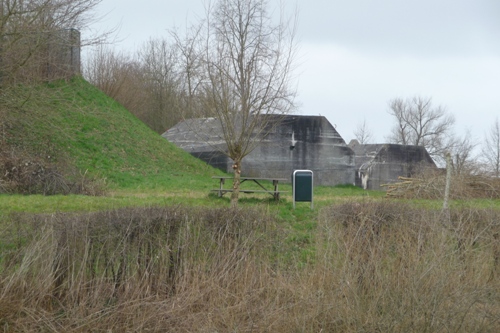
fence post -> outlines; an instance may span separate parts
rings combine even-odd
[[[449,194],[450,190],[452,169],[451,160],[451,156],[449,152],[447,152],[446,155],[446,177],[445,190],[443,206],[443,210],[448,210],[448,206]]]

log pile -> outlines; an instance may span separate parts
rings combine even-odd
[[[403,177],[398,177],[398,181],[394,183],[381,185],[387,188],[386,197],[393,198],[422,199],[441,199],[444,197],[445,185],[445,174],[433,174],[431,175],[426,175],[413,178]],[[468,175],[456,175],[451,178],[450,199],[464,199],[483,198],[496,199],[500,198],[500,179],[486,176]]]

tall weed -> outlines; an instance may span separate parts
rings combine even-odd
[[[286,249],[291,230],[266,214],[253,209],[208,209],[180,207],[129,209],[83,214],[15,215],[0,236],[3,247],[0,268],[0,327],[6,331],[103,332],[116,331],[191,332],[497,332],[500,327],[500,278],[499,211],[483,209],[458,209],[444,215],[440,211],[420,209],[408,205],[366,200],[340,204],[321,210],[312,244],[316,247],[314,260],[290,264]]]

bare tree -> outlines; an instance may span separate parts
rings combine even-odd
[[[152,128],[156,125],[164,129],[165,127],[161,125],[161,118],[155,119],[149,114],[149,109],[148,105],[151,101],[146,88],[146,75],[142,64],[139,59],[136,59],[126,54],[117,52],[105,45],[99,45],[90,52],[83,67],[84,67],[83,73],[85,78],[92,84],[101,90],[110,97],[114,99]]]
[[[366,144],[370,143],[373,139],[373,135],[372,131],[368,128],[366,122],[366,118],[364,118],[362,122],[358,123],[358,124],[354,132],[355,139],[360,143],[358,144]]]
[[[178,123],[182,118],[180,107],[182,95],[181,90],[180,74],[182,70],[179,65],[179,57],[177,53],[178,49],[175,46],[164,39],[152,39],[145,44],[140,52],[140,58],[145,78],[144,82],[148,97],[147,106],[149,118],[148,122],[154,130],[161,134],[168,128]]]
[[[180,110],[184,97],[180,78],[183,73],[183,67],[179,64],[176,46],[170,44],[164,39],[151,39],[143,45],[135,58],[122,53],[117,53],[105,46],[100,46],[94,50],[85,65],[85,76],[90,82],[124,106],[152,129],[161,134],[168,128],[174,125],[182,119],[182,114]]]
[[[495,177],[500,177],[500,125],[499,121],[497,117],[491,127],[489,132],[485,138],[484,144],[482,148],[482,154],[485,161],[487,171]]]
[[[292,67],[296,49],[295,37],[295,21],[286,20],[282,10],[278,22],[274,23],[267,10],[268,3],[264,0],[218,0],[214,6],[208,7],[201,47],[203,53],[199,55],[204,78],[199,87],[202,98],[202,115],[208,114],[220,122],[220,138],[226,143],[223,151],[233,162],[234,175],[231,207],[237,206],[238,202],[242,161],[259,143],[276,124],[283,114],[290,112],[294,106],[295,91],[291,84]]]
[[[94,19],[92,13],[95,7],[103,0],[0,0],[0,78],[3,85],[20,81],[25,82],[42,79],[54,79],[67,75],[67,71],[60,67],[62,58],[72,57],[70,48],[74,46],[80,48],[80,37],[77,30],[88,26]],[[80,66],[78,58],[73,66]],[[73,59],[65,59],[66,62]]]
[[[477,146],[477,141],[472,138],[470,131],[466,131],[465,135],[460,139],[455,139],[452,147],[450,152],[452,169],[453,173],[457,175],[472,174],[476,173],[479,169],[475,159],[473,155],[475,147]]]
[[[124,104],[120,99],[123,89],[130,77],[136,74],[132,69],[134,61],[129,56],[122,53],[117,53],[110,48],[104,45],[100,45],[90,53],[84,66],[84,75],[87,80],[109,96],[123,104]]]
[[[393,116],[396,121],[391,134],[387,139],[391,142],[406,145],[413,145],[424,146],[432,157],[436,160],[443,159],[446,151],[450,151],[455,143],[452,137],[452,129],[455,122],[453,115],[448,114],[442,106],[433,107],[431,98],[425,98],[416,96],[405,100],[398,98],[394,99],[389,102],[390,109],[389,114]]]
[[[205,52],[200,48],[203,44],[201,38],[201,32],[203,28],[203,24],[202,23],[192,26],[182,38],[177,31],[172,31],[171,34],[175,41],[175,45],[178,52],[178,62],[180,65],[180,76],[182,84],[182,88],[185,93],[190,99],[194,99],[200,92],[201,85],[206,78],[203,68],[203,61],[202,57]]]

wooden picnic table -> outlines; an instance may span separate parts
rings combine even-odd
[[[282,178],[266,178],[248,177],[240,176],[240,185],[247,181],[256,183],[263,190],[245,189],[240,188],[240,192],[245,193],[267,193],[273,196],[274,200],[280,200],[280,193],[285,191],[279,191],[279,187],[278,185],[280,181],[287,181],[290,179]],[[234,177],[222,176],[212,176],[213,179],[219,179],[219,189],[214,189],[210,191],[217,192],[219,197],[222,197],[225,193],[229,192],[233,192],[232,188],[230,189],[224,188],[225,180],[228,179],[234,179]],[[264,181],[268,181],[272,182],[273,189],[268,189],[260,183]]]

